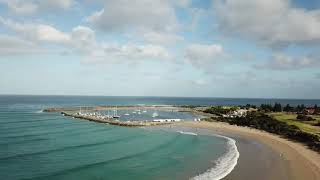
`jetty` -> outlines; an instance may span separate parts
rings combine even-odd
[[[93,114],[95,113],[89,114],[71,113],[62,111],[61,114],[64,114],[62,115],[72,117],[74,118],[87,120],[96,122],[101,123],[106,123],[111,125],[122,126],[132,127],[147,126],[164,125],[171,124],[175,121],[141,121],[137,120],[133,121],[121,121],[115,118],[110,117],[101,115]]]

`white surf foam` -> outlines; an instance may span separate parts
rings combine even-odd
[[[43,113],[43,110],[39,110],[34,113]]]
[[[224,138],[228,140],[227,147],[228,151],[221,157],[217,160],[215,161],[216,165],[216,166],[199,175],[192,178],[190,179],[195,180],[219,180],[227,176],[234,168],[237,164],[238,159],[240,155],[240,154],[237,149],[236,142],[234,139],[227,137],[219,135],[215,135],[215,136]]]
[[[182,134],[190,135],[197,136],[198,134],[192,132],[178,131],[176,131]]]

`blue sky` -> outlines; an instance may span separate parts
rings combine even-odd
[[[320,47],[320,3],[316,0],[305,1],[301,0],[175,0],[78,0],[0,0],[0,94],[79,95],[144,96],[179,96],[224,97],[281,98],[320,98],[320,61],[319,57]]]

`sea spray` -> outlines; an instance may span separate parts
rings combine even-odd
[[[221,157],[215,161],[216,166],[199,175],[192,178],[190,179],[195,180],[219,180],[227,176],[234,168],[237,164],[238,159],[240,155],[239,151],[237,149],[236,142],[234,139],[224,136],[219,135],[215,135],[215,136],[227,139],[228,140],[227,147],[227,152]]]

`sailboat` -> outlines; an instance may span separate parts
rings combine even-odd
[[[117,113],[117,107],[112,111],[114,111],[113,114],[113,118],[120,118],[120,117]]]
[[[137,105],[137,109],[135,111],[138,113],[136,114],[141,114],[141,111],[139,107]]]
[[[156,113],[156,109],[155,111],[152,115],[153,119],[154,117],[158,117],[159,116],[157,112]]]

